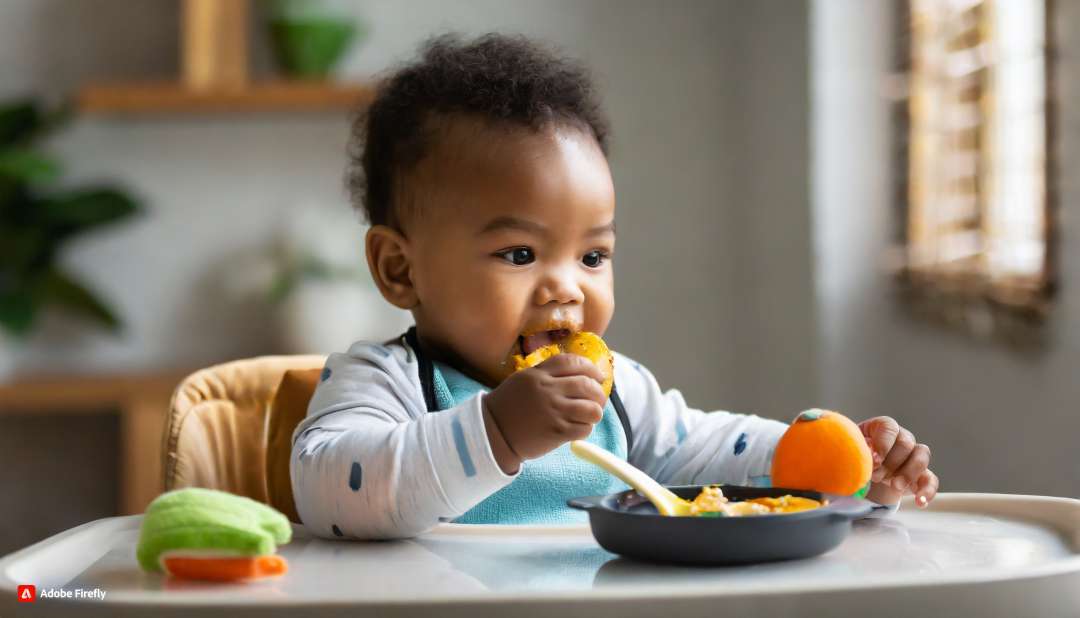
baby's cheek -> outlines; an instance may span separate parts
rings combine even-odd
[[[483,290],[467,299],[462,299],[460,324],[463,328],[459,334],[459,350],[468,350],[470,360],[490,373],[501,373],[501,369],[516,342],[526,316],[520,301],[509,295]]]
[[[585,294],[584,321],[584,330],[590,331],[604,337],[613,315],[614,309],[614,293],[609,281],[609,286],[594,286],[586,289]]]

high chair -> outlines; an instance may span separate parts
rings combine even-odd
[[[271,505],[284,513],[292,521],[299,522],[293,499],[289,474],[289,460],[292,431],[303,418],[325,361],[323,355],[294,355],[290,356],[268,356],[234,361],[199,370],[183,380],[174,392],[163,436],[164,487],[166,491],[187,487],[202,487],[227,491]]]

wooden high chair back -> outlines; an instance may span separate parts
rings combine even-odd
[[[325,360],[322,355],[270,356],[234,361],[199,370],[184,379],[174,392],[164,432],[163,457],[165,491],[187,487],[201,487],[223,490],[268,504],[283,512],[293,521],[299,522],[293,499],[289,474],[289,460],[292,431],[303,418]]]

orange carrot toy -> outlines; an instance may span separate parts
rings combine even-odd
[[[186,488],[162,494],[151,503],[145,513],[136,550],[137,559],[143,569],[153,572],[165,572],[177,578],[215,581],[238,581],[281,575],[287,572],[287,564],[284,558],[274,554],[277,545],[290,542],[291,526],[286,517],[273,508],[250,499],[220,491],[200,488]]]

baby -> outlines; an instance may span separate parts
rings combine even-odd
[[[373,103],[356,124],[356,164],[349,185],[371,224],[365,242],[370,271],[385,300],[413,314],[416,327],[384,344],[359,342],[328,359],[306,417],[292,436],[291,477],[298,512],[308,529],[319,535],[368,539],[412,537],[442,522],[548,524],[581,521],[584,515],[565,506],[569,497],[610,493],[626,486],[569,453],[568,442],[582,438],[600,446],[666,484],[768,484],[773,449],[787,425],[760,417],[690,408],[677,390],[662,391],[646,367],[615,352],[615,379],[610,398],[601,390],[601,370],[583,357],[561,353],[534,367],[513,374],[510,360],[580,329],[604,335],[614,311],[615,194],[607,159],[608,128],[586,71],[523,38],[489,35],[467,43],[449,35],[429,41],[420,60],[399,70],[381,86]],[[908,491],[921,507],[934,497],[939,481],[929,469],[929,449],[887,416],[860,423],[875,458],[869,499],[893,505]]]

